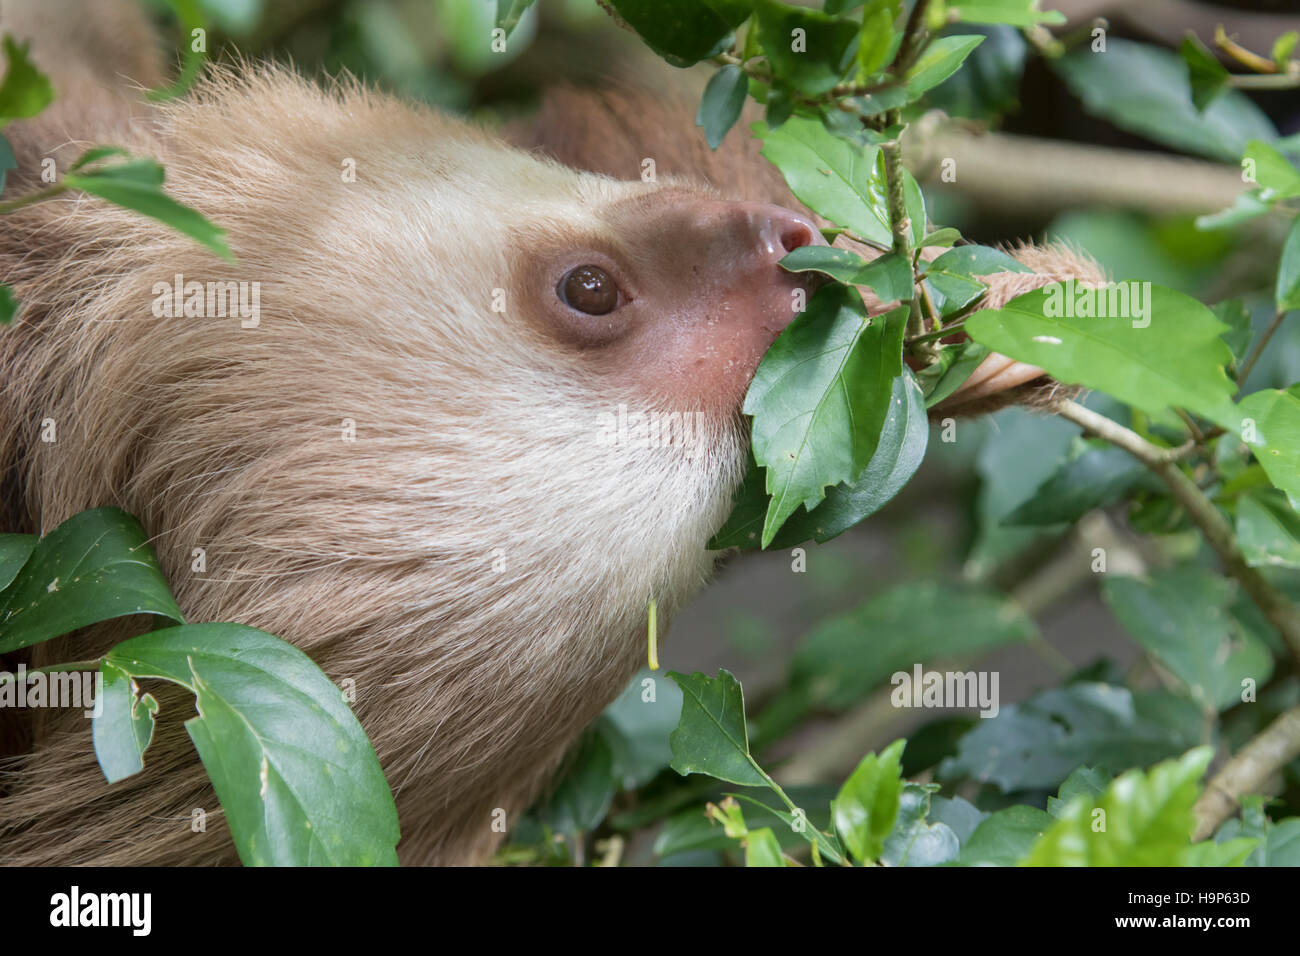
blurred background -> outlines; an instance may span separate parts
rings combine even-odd
[[[1069,18],[1053,35],[1026,36],[1011,27],[961,27],[989,35],[964,69],[934,92],[905,142],[905,159],[923,182],[931,220],[985,244],[1052,239],[1070,243],[1097,258],[1114,279],[1145,278],[1189,293],[1208,303],[1239,295],[1254,312],[1256,331],[1272,317],[1271,284],[1286,223],[1271,215],[1237,223],[1196,220],[1229,208],[1243,188],[1237,163],[1248,140],[1300,133],[1300,94],[1283,90],[1231,91],[1203,113],[1190,108],[1185,67],[1175,51],[1190,29],[1209,47],[1219,24],[1244,48],[1267,53],[1276,38],[1300,26],[1294,0],[1216,3],[1175,0],[1046,0]],[[1105,547],[1110,571],[1136,573],[1171,554],[1194,552],[1197,541],[1160,497],[1147,506],[1140,491],[1123,504],[1095,510],[1076,523],[1013,525],[1005,522],[1077,448],[1078,429],[1064,421],[1012,409],[980,421],[958,421],[949,434],[934,426],[925,461],[910,485],[877,515],[825,545],[808,544],[803,568],[789,550],[740,553],[727,561],[714,584],[674,621],[660,656],[666,669],[712,673],[724,666],[741,679],[751,711],[784,700],[810,666],[809,637],[830,641],[837,626],[853,628],[865,656],[881,638],[863,623],[889,618],[879,607],[862,613],[863,603],[901,586],[914,601],[964,582],[1004,594],[1037,623],[1037,636],[986,655],[960,654],[950,662],[999,671],[1003,707],[1073,675],[1123,675],[1138,685],[1160,682],[1101,599],[1089,555]],[[349,71],[379,86],[496,124],[529,114],[551,83],[704,84],[711,67],[675,72],[590,0],[542,0],[524,14],[502,55],[487,46],[498,4],[489,0],[202,0],[217,37],[216,56],[243,54],[289,60],[308,75]],[[841,779],[863,753],[907,734],[912,770],[933,764],[956,735],[976,722],[972,715],[935,715],[881,706],[880,693],[861,692],[803,709],[779,733],[761,721],[754,733],[781,738],[763,758],[791,785]],[[1300,378],[1300,337],[1285,328],[1252,374],[1251,386],[1284,386]],[[1094,28],[1104,29],[1110,52],[1104,61],[1070,54],[1069,45],[1089,42]],[[963,158],[957,183],[942,182],[939,163],[952,154]],[[1300,696],[1293,681],[1271,686],[1279,706]],[[676,706],[667,688],[663,731],[676,723]],[[628,860],[651,859],[649,848],[632,843]]]

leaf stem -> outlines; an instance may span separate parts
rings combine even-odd
[[[1236,377],[1238,385],[1238,395],[1248,379],[1249,375],[1259,360],[1272,337],[1277,330],[1287,313],[1283,310],[1278,310],[1270,324],[1254,347],[1250,355],[1242,365]]]
[[[1163,480],[1220,559],[1227,574],[1237,581],[1283,638],[1296,664],[1300,668],[1300,610],[1276,589],[1254,568],[1249,565],[1237,545],[1233,531],[1224,516],[1203,492],[1176,464],[1184,452],[1182,448],[1162,449],[1152,444],[1133,431],[1068,399],[1059,399],[1051,407],[1056,414],[1083,427],[1086,431],[1130,453]]]
[[[59,195],[67,191],[68,187],[62,183],[58,183],[45,189],[11,200],[0,202],[0,215],[8,214],[23,208]]]

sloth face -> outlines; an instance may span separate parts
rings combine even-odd
[[[530,325],[579,359],[582,366],[647,398],[677,407],[723,412],[737,408],[763,353],[802,308],[811,287],[808,275],[787,273],[777,263],[794,248],[825,242],[811,220],[782,207],[752,202],[723,201],[691,188],[630,186],[624,196],[600,205],[587,222],[548,222],[534,228],[529,246],[534,250],[519,276]]]

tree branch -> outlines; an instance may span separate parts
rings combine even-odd
[[[1208,838],[1222,822],[1237,812],[1242,795],[1261,792],[1272,775],[1300,754],[1300,705],[1283,713],[1223,766],[1210,781],[1194,808],[1197,823],[1192,838],[1196,841]]]
[[[1181,449],[1160,449],[1129,429],[1068,399],[1060,399],[1051,408],[1056,414],[1083,427],[1086,431],[1127,451],[1160,477],[1200,530],[1223,564],[1225,572],[1238,582],[1282,636],[1296,663],[1300,667],[1300,610],[1278,591],[1254,568],[1248,564],[1237,545],[1232,528],[1219,510],[1176,463]]]

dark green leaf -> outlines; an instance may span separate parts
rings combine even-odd
[[[920,376],[924,390],[928,388],[925,401],[926,408],[932,408],[956,391],[974,372],[982,361],[990,354],[990,350],[978,343],[968,341],[946,347],[941,354],[940,362],[923,370]]]
[[[873,457],[889,410],[893,383],[901,373],[901,351],[907,311],[905,307],[869,318],[859,293],[850,286],[831,285],[820,289],[764,356],[747,393],[742,411],[754,417],[752,445],[756,462],[767,469],[766,489],[772,497],[762,533],[762,547],[769,545],[780,527],[801,504],[809,511],[824,498],[826,486],[856,482]]]
[[[38,536],[22,534],[2,534],[0,538],[0,592],[4,591],[15,578],[32,553],[38,541]]]
[[[0,283],[0,325],[6,325],[12,322],[18,312],[21,305],[11,287],[6,284]]]
[[[140,772],[144,767],[143,756],[151,742],[158,705],[150,694],[141,695],[130,673],[106,660],[100,666],[103,682],[99,703],[101,712],[92,720],[92,734],[97,761],[109,783],[114,783]]]
[[[1248,563],[1253,566],[1273,566],[1300,568],[1300,516],[1282,493],[1271,489],[1258,489],[1243,494],[1238,498],[1236,524],[1238,544]]]
[[[707,141],[711,149],[717,149],[730,129],[740,116],[747,97],[747,77],[738,65],[728,64],[716,71],[706,86],[696,118],[696,125],[704,128]]]
[[[670,671],[668,675],[683,691],[681,719],[669,740],[673,754],[672,768],[684,776],[693,773],[704,773],[719,779],[746,786],[768,786],[768,781],[750,755],[741,686],[734,676],[724,669],[714,679],[700,673],[688,675]]]
[[[178,623],[184,620],[163,577],[144,531],[136,520],[119,509],[109,507],[85,511],[73,516],[42,538],[9,588],[0,597],[0,653],[16,650],[101,621],[132,614],[153,614]]]
[[[1048,525],[1073,522],[1095,508],[1104,507],[1120,499],[1147,474],[1146,468],[1127,452],[1110,445],[1100,445],[1089,448],[1065,465],[1028,499],[1002,520],[1009,525]]]
[[[653,50],[676,65],[687,66],[723,51],[729,45],[731,31],[750,16],[753,0],[610,0],[610,4],[627,24],[632,27]]]
[[[1198,110],[1203,111],[1222,93],[1228,89],[1230,77],[1228,72],[1215,56],[1190,30],[1184,37],[1180,50],[1183,59],[1188,64],[1192,101]]]
[[[1102,768],[1080,767],[1073,771],[1062,784],[1056,796],[1047,797],[1047,812],[1053,817],[1060,817],[1065,807],[1074,797],[1083,797],[1089,799],[1100,799],[1113,779],[1113,774]]]
[[[880,857],[881,863],[888,866],[917,867],[936,866],[952,861],[959,854],[960,842],[956,834],[944,822],[928,823],[927,819],[930,809],[930,788],[907,782],[899,799],[897,819],[893,829],[886,838]]]
[[[585,734],[567,761],[563,772],[540,812],[543,819],[557,832],[565,834],[581,833],[595,828],[604,818],[609,809],[618,785],[614,770],[614,747],[609,739],[618,731],[604,721],[598,721]]]
[[[845,77],[851,62],[851,49],[858,35],[859,27],[855,22],[772,0],[755,0],[754,10],[759,40],[774,73],[783,83],[813,97],[827,92]]]
[[[3,193],[7,173],[17,167],[17,162],[12,150],[11,145],[6,137],[0,134],[0,193]]]
[[[1272,140],[1277,136],[1271,122],[1249,99],[1236,90],[1223,93],[1201,113],[1194,104],[1186,65],[1178,55],[1161,48],[1109,36],[1105,53],[1093,53],[1086,44],[1050,63],[1090,113],[1138,135],[1185,152],[1235,163],[1252,139]]]
[[[395,865],[399,831],[395,807],[378,760],[365,734],[337,688],[306,655],[289,644],[263,632],[236,624],[195,624],[155,631],[121,643],[104,659],[133,678],[160,678],[183,686],[195,693],[197,714],[185,724],[212,781],[242,861],[247,865]]]
[[[1278,311],[1283,312],[1300,309],[1300,217],[1293,221],[1283,245],[1275,288],[1275,300]]]
[[[981,35],[953,35],[938,38],[929,44],[908,71],[904,79],[908,101],[918,99],[924,92],[941,83],[958,70],[966,59],[986,38]]]
[[[779,264],[791,272],[815,271],[831,276],[841,282],[854,285],[865,285],[871,288],[883,303],[912,298],[912,273],[905,259],[893,253],[882,255],[869,262],[852,251],[828,246],[803,246],[789,253]]]
[[[1013,866],[1026,856],[1052,824],[1052,817],[1042,810],[1029,806],[1017,805],[992,813],[983,820],[963,845],[957,863],[964,866],[990,865]]]

